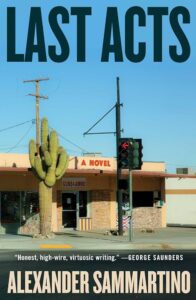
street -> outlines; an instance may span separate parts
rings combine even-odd
[[[39,239],[28,236],[20,235],[12,235],[8,234],[4,235],[0,235],[0,249],[19,250],[42,250],[40,249],[49,250],[53,249],[72,250],[129,250],[133,249],[138,250],[189,250],[196,250],[196,228],[171,228],[158,229],[153,232],[142,232],[139,230],[134,230],[132,240],[130,243],[128,236],[120,236],[106,235],[102,233],[84,232],[74,231],[76,230],[56,233],[55,237],[51,239]]]

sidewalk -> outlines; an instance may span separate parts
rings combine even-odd
[[[196,228],[163,228],[150,233],[134,230],[133,239],[130,243],[127,236],[121,236],[105,235],[102,233],[71,231],[56,233],[55,237],[51,239],[38,239],[27,236],[6,234],[7,235],[0,235],[0,250],[43,250],[60,249],[66,251],[66,249],[73,251],[82,250],[196,250]]]

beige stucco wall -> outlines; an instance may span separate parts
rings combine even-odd
[[[144,162],[142,166],[142,171],[159,172],[165,172],[166,168],[165,163],[163,162]]]
[[[14,167],[12,166],[21,167],[25,167],[29,168],[30,166],[29,158],[28,154],[20,154],[4,153],[0,153],[0,167]]]
[[[83,156],[81,157],[70,157],[69,160],[69,169],[96,169],[112,171],[116,170],[116,159],[115,159],[111,157],[89,157]],[[29,168],[30,166],[29,158],[28,154],[19,154],[5,153],[1,153],[0,156],[0,167],[12,167],[15,165],[18,167],[24,167]],[[146,171],[165,172],[165,163],[163,162],[144,162],[142,166],[142,171]]]

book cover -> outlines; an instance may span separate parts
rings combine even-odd
[[[139,299],[196,299],[196,273],[195,269],[196,253],[196,194],[195,131],[195,50],[196,40],[194,32],[196,15],[196,4],[192,1],[149,0],[145,1],[111,0],[103,1],[51,0],[19,1],[5,0],[0,2],[0,64],[1,91],[0,146],[0,299],[64,299],[95,299]]]

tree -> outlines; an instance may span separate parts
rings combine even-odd
[[[39,179],[39,197],[40,219],[40,234],[45,237],[51,233],[52,207],[52,187],[55,185],[56,181],[62,178],[68,166],[68,156],[64,148],[59,145],[58,137],[57,132],[53,130],[49,133],[48,120],[45,118],[43,118],[41,124],[41,145],[38,151],[34,140],[30,140],[29,145],[29,157],[31,166],[34,173]]]

